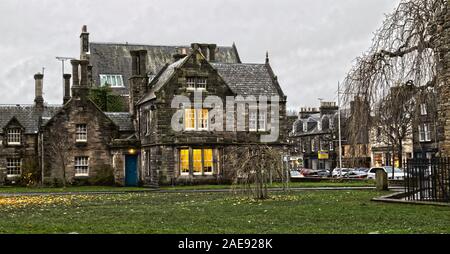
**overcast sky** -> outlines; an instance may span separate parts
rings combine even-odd
[[[44,98],[48,103],[59,104],[62,100],[61,63],[56,60],[56,56],[79,57],[79,36],[82,25],[86,24],[91,35],[91,41],[104,42],[123,42],[162,45],[188,45],[192,42],[204,42],[227,46],[235,42],[242,61],[252,63],[264,63],[265,52],[269,51],[270,62],[288,99],[288,108],[297,109],[301,106],[318,106],[318,98],[336,100],[337,81],[342,81],[355,58],[368,48],[374,31],[378,28],[384,17],[383,13],[392,12],[399,0],[294,0],[290,1],[230,0],[151,1],[147,0],[115,1],[74,0],[70,1],[52,0],[0,0],[0,87],[1,91],[0,104],[34,103],[34,84],[33,75],[45,67]],[[67,73],[70,68],[68,63],[66,67]]]

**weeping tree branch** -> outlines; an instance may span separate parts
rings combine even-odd
[[[447,0],[402,0],[398,6],[392,13],[387,15],[381,27],[376,31],[371,46],[366,53],[356,59],[354,65],[348,73],[344,81],[345,93],[344,100],[347,104],[356,98],[368,104],[370,109],[363,107],[355,108],[349,123],[350,132],[357,133],[363,123],[372,126],[378,125],[381,118],[370,115],[370,111],[377,112],[392,121],[389,133],[396,132],[395,136],[400,137],[406,134],[400,132],[407,132],[408,128],[399,123],[411,119],[398,119],[402,114],[406,114],[404,106],[405,101],[389,98],[392,94],[392,88],[407,83],[417,88],[424,87],[436,88],[438,58],[443,26],[443,14],[446,10]],[[384,103],[389,103],[389,112],[385,109],[381,110],[376,106]],[[418,92],[411,96],[418,102],[424,93]],[[422,89],[412,89],[417,92]]]

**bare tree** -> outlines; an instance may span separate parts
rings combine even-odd
[[[67,167],[69,163],[69,159],[71,154],[71,149],[73,145],[70,138],[68,133],[64,131],[49,131],[49,135],[48,138],[50,143],[49,148],[51,154],[55,165],[60,168],[61,172],[61,178],[64,189],[67,185]]]
[[[416,109],[416,105],[414,97],[415,93],[415,87],[410,83],[391,88],[389,94],[383,98],[375,109],[375,114],[373,118],[373,123],[380,131],[381,137],[385,137],[384,142],[392,147],[392,166],[395,167],[395,157],[397,156],[399,163],[399,167],[402,167],[403,153],[403,144],[406,139],[412,137],[413,119]],[[394,175],[394,169],[391,174]]]
[[[380,28],[376,33],[371,47],[364,55],[356,59],[354,66],[349,72],[345,79],[345,94],[350,95],[345,98],[346,102],[352,99],[354,95],[364,99],[369,103],[372,110],[377,110],[375,105],[380,105],[393,87],[400,83],[409,83],[417,87],[426,87],[437,88],[444,71],[441,67],[442,50],[446,47],[443,43],[443,32],[447,8],[448,0],[402,0],[394,12],[388,15]],[[358,112],[362,117],[352,117],[353,122],[349,127],[358,128],[361,124],[357,121],[367,121],[363,116],[366,112]],[[401,109],[401,102],[396,105],[390,105],[394,108]],[[395,114],[390,114],[389,118],[396,118]],[[421,96],[419,92],[417,96]]]
[[[245,191],[257,199],[266,199],[269,197],[267,189],[272,177],[276,177],[280,178],[283,176],[282,167],[282,154],[277,148],[262,144],[255,144],[251,145],[245,145],[228,149],[224,159],[227,166],[231,168],[229,177],[233,180],[233,184],[238,185],[243,185]]]

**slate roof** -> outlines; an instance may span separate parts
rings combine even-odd
[[[105,115],[111,119],[119,128],[120,131],[134,131],[134,127],[132,117],[130,113],[126,112],[105,112]]]
[[[278,91],[272,75],[268,65],[264,64],[249,64],[245,63],[237,64],[211,63],[211,64],[228,85],[232,91],[239,95],[246,96],[252,95],[257,96],[263,95],[268,96],[283,96]]]
[[[188,57],[188,56],[185,57],[167,66],[166,67],[166,68],[161,70],[161,73],[157,73],[159,74],[154,78],[154,83],[151,88],[150,91],[138,102],[143,102],[156,98],[155,92],[159,90],[166,82],[168,82],[174,73],[176,68],[180,66],[185,62]]]
[[[173,62],[173,55],[178,52],[179,48],[186,48],[188,55],[192,50],[190,46],[167,46],[147,45],[129,44],[107,43],[100,43],[92,42],[90,45],[90,63],[93,67],[93,79],[95,84],[99,84],[99,74],[122,74],[125,87],[124,89],[116,88],[114,89],[122,94],[128,94],[128,80],[131,75],[131,58],[130,51],[135,50],[147,50],[147,70],[153,74],[157,74],[165,65]],[[238,63],[240,62],[237,50],[233,47],[226,47],[218,46],[216,49],[216,61],[226,63]]]
[[[38,114],[34,105],[0,105],[0,134],[3,134],[3,131],[7,124],[15,117],[18,121],[25,129],[25,134],[33,134],[38,132],[39,128],[39,118]],[[57,113],[62,107],[62,105],[45,105],[43,115],[43,123],[47,121]]]
[[[323,130],[319,130],[318,126],[318,122],[326,119],[327,121],[332,118],[335,122],[337,118],[337,113],[320,115],[322,114],[318,113],[315,113],[317,114],[312,114],[307,118],[299,119],[294,122],[294,126],[293,127],[295,128],[293,132],[294,135],[312,135],[330,131],[329,129],[325,128],[325,126],[322,126]],[[307,130],[305,133],[303,130],[303,124],[307,122]]]

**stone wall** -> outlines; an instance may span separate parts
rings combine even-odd
[[[102,167],[112,165],[112,157],[110,147],[113,138],[118,137],[118,132],[117,128],[110,119],[105,116],[89,99],[80,99],[76,100],[72,99],[43,129],[44,137],[44,154],[45,158],[44,171],[44,180],[46,183],[62,180],[63,173],[61,160],[58,158],[58,154],[51,148],[55,146],[55,142],[68,142],[67,150],[66,169],[66,177],[69,182],[80,180],[88,180],[94,178]],[[85,156],[89,157],[89,177],[76,177],[74,164],[75,162],[75,156]],[[87,124],[87,142],[75,142],[76,124]],[[62,140],[55,140],[55,137],[61,137]]]

